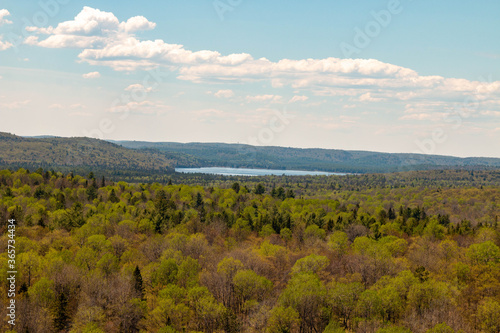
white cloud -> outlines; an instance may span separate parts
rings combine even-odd
[[[6,16],[10,16],[10,12],[6,9],[0,9],[0,26],[4,24],[12,24],[13,22],[5,18]]]
[[[147,101],[137,102],[135,101],[129,102],[124,105],[115,106],[108,109],[109,112],[114,113],[122,113],[126,114],[130,113],[134,114],[151,115],[160,115],[165,113],[171,109],[171,107],[163,104],[162,102],[157,102],[146,100]]]
[[[12,47],[14,45],[11,43],[6,41],[2,41],[2,36],[0,36],[0,51],[3,51],[8,49]]]
[[[359,101],[366,102],[372,102],[383,101],[384,99],[385,98],[378,97],[374,97],[372,93],[369,92],[364,94],[359,97]]]
[[[310,98],[306,96],[301,96],[295,95],[297,96],[293,96],[289,102],[289,103],[302,102],[306,101]]]
[[[445,102],[435,101],[425,101],[421,102],[417,102],[408,104],[405,107],[405,114],[398,119],[403,120],[419,120],[438,121],[442,121],[449,115],[453,113],[453,107],[449,105]]]
[[[127,22],[122,22],[120,25],[121,30],[125,31],[126,32],[133,32],[143,30],[151,30],[155,28],[156,27],[156,23],[151,22],[147,20],[144,16],[136,16],[127,20]]]
[[[264,94],[266,95],[261,95],[249,96],[251,95],[246,96],[246,100],[249,102],[278,102],[282,100],[282,96],[278,95],[268,94]]]
[[[149,92],[153,91],[153,88],[151,87],[145,87],[141,84],[131,84],[133,85],[129,85],[126,89],[125,87],[125,91],[129,91],[144,92]]]
[[[125,22],[120,22],[114,14],[85,6],[79,14],[71,21],[66,21],[58,24],[55,28],[51,26],[47,28],[40,28],[32,26],[26,27],[26,31],[50,35],[48,38],[39,42],[33,36],[29,36],[25,41],[25,43],[38,45],[43,47],[52,48],[102,48],[111,43],[131,36],[130,33],[142,30],[149,30],[154,28],[157,24],[147,20],[145,17],[141,16],[132,17]]]
[[[300,101],[300,92],[307,91],[318,96],[348,96],[350,101],[357,101],[374,103],[391,101],[415,104],[421,101],[460,102],[472,96],[480,103],[489,103],[500,100],[500,81],[484,82],[455,78],[446,78],[439,76],[423,76],[411,69],[371,59],[343,59],[335,58],[295,60],[285,59],[273,62],[265,58],[255,59],[247,53],[223,55],[216,51],[206,50],[192,51],[179,44],[170,44],[161,39],[151,40],[141,40],[132,33],[155,28],[156,24],[139,15],[122,22],[112,13],[88,7],[84,7],[74,20],[60,23],[55,27],[43,28],[29,27],[28,30],[49,36],[41,41],[35,36],[28,37],[24,42],[43,47],[72,48],[83,49],[78,56],[81,62],[85,62],[91,65],[108,66],[116,70],[127,71],[150,69],[161,66],[168,70],[177,72],[179,79],[195,82],[222,83],[262,82],[269,83],[274,87],[292,87],[299,97],[293,97],[291,101]],[[274,95],[260,95],[246,97],[248,102],[281,102],[281,98]]]
[[[215,95],[213,96],[220,98],[230,98],[234,96],[235,95],[233,91],[229,89],[224,89],[226,90],[219,90],[213,94]]]
[[[101,76],[102,75],[98,72],[97,71],[88,73],[82,75],[83,78],[87,79],[91,79],[100,78]]]

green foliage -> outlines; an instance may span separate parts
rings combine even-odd
[[[500,248],[495,244],[491,241],[487,241],[483,243],[474,244],[469,247],[466,254],[473,264],[496,264],[500,263]]]
[[[154,286],[164,286],[173,283],[177,283],[177,276],[179,268],[175,259],[173,258],[169,258],[167,259],[163,259],[160,263],[158,268],[154,272],[152,276],[152,281]]]
[[[426,331],[426,333],[454,333],[455,331],[445,323],[441,323],[434,326],[434,327]]]
[[[342,256],[342,255],[346,254],[349,248],[349,244],[348,237],[346,233],[341,231],[335,231],[335,232],[331,234],[328,241],[328,245],[331,249],[332,250]]]
[[[290,307],[298,312],[302,327],[306,327],[307,329],[318,330],[322,327],[323,322],[321,319],[326,303],[326,288],[316,275],[312,273],[303,273],[299,274],[295,274],[290,280],[286,288],[280,295],[279,302],[285,308]]]
[[[234,275],[233,280],[234,287],[236,295],[244,301],[252,299],[258,300],[260,301],[265,298],[272,288],[272,282],[266,278],[258,275],[252,270],[240,270]]]
[[[373,331],[386,324],[381,330],[400,332],[415,331],[448,332],[450,327],[471,331],[497,331],[500,286],[498,204],[497,172],[444,171],[337,177],[227,177],[192,175],[169,175],[170,185],[150,183],[151,177],[140,183],[113,182],[108,176],[103,185],[95,169],[93,178],[40,170],[33,172],[21,169],[16,171],[0,170],[0,219],[5,232],[7,219],[16,218],[16,259],[20,331],[85,331],[156,332],[169,329],[179,332],[235,332],[251,326],[256,332],[310,332]],[[3,291],[8,289],[8,254],[5,250],[0,256],[0,284]],[[0,235],[1,244],[7,244],[10,235],[6,232]],[[248,190],[256,188],[260,184],[264,190],[260,195]],[[266,194],[266,188],[275,192]]]
[[[312,254],[308,256],[298,260],[297,261],[292,268],[292,274],[309,273],[317,273],[325,268],[329,263],[328,257]]]
[[[43,277],[28,289],[28,294],[31,300],[43,307],[49,308],[55,302],[56,296],[55,292],[54,287],[55,286],[54,281],[50,280],[45,277]]]
[[[277,306],[271,310],[270,317],[268,321],[267,332],[270,333],[291,333],[297,331],[300,321],[299,315],[297,311],[290,307]]]
[[[350,283],[335,283],[333,287],[328,291],[328,303],[332,306],[334,315],[342,321],[344,327],[348,329],[350,328],[350,320],[355,313],[356,307],[359,299],[364,289],[360,282],[352,282]],[[362,307],[364,305],[359,305]]]
[[[500,331],[500,302],[492,298],[488,298],[483,301],[478,308],[477,314],[479,321],[480,325],[484,332],[492,333]]]

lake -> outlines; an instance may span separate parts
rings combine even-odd
[[[196,173],[213,174],[229,176],[249,176],[284,175],[293,176],[316,175],[347,175],[344,173],[340,173],[317,171],[284,170],[262,169],[237,168],[219,167],[202,167],[200,168],[176,168],[175,171],[182,173]]]

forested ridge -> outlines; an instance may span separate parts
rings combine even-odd
[[[143,142],[138,141],[113,141],[125,147],[136,149],[155,149],[168,155],[177,154],[190,157],[176,161],[176,167],[204,167],[213,166],[217,167],[256,168],[275,169],[316,170],[336,172],[361,173],[388,172],[420,170],[463,168],[475,169],[500,167],[500,159],[479,157],[461,158],[448,156],[417,154],[389,153],[333,149],[305,148],[299,148],[268,146],[254,146],[242,144],[208,143]]]
[[[164,174],[167,170],[172,170],[173,160],[168,158],[165,154],[160,154],[156,151],[146,149],[141,151],[128,149],[106,141],[88,138],[64,138],[54,137],[26,138],[0,132],[0,168],[17,168],[21,167],[34,170],[41,167],[47,169],[55,169],[69,172],[74,170],[87,173],[92,170],[119,177],[123,175],[132,176],[139,174]]]
[[[164,184],[115,182],[96,174],[81,175],[42,170],[32,171],[0,171],[0,195],[1,247],[7,247],[7,219],[16,219],[17,279],[17,332],[427,332],[498,332],[500,328],[500,236],[498,223],[500,195],[497,171],[443,171],[339,177],[206,178],[200,175],[167,178]],[[2,251],[0,292],[6,296],[7,253]],[[1,316],[6,317],[6,298],[2,296]],[[6,321],[2,321],[2,332],[8,329]]]
[[[135,182],[151,181],[151,177],[159,181],[167,173],[172,173],[176,167],[245,167],[271,169],[325,171],[355,173],[379,173],[400,172],[416,170],[460,170],[478,171],[499,169],[500,159],[479,157],[463,158],[447,156],[412,154],[396,154],[360,151],[349,151],[330,149],[307,149],[276,147],[263,147],[235,144],[205,143],[162,143],[127,141],[111,142],[97,139],[81,137],[66,138],[60,137],[23,137],[0,132],[0,168],[16,169],[21,168],[33,170],[40,168],[65,172],[73,172],[87,174],[92,171],[114,179]]]

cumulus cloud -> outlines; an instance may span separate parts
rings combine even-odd
[[[120,29],[126,32],[133,32],[143,30],[151,30],[155,28],[156,27],[156,23],[151,22],[147,20],[144,16],[136,16],[129,19],[125,22],[120,23]]]
[[[215,96],[219,98],[230,98],[234,96],[235,95],[233,91],[229,89],[224,89],[226,90],[220,90],[214,93],[214,97]]]
[[[83,78],[87,79],[91,79],[100,78],[101,76],[102,75],[98,72],[97,71],[88,73],[82,75]]]
[[[25,43],[38,45],[43,47],[52,48],[102,48],[109,44],[131,36],[130,34],[141,30],[149,30],[154,28],[157,24],[147,20],[145,17],[141,16],[132,17],[125,22],[120,22],[114,14],[85,6],[79,14],[73,20],[60,23],[55,27],[41,28],[33,26],[26,27],[27,31],[35,33],[49,35],[46,39],[39,41],[32,36],[28,37]]]
[[[271,61],[265,58],[256,59],[246,53],[223,55],[216,51],[208,50],[191,51],[179,44],[170,44],[161,39],[151,40],[141,40],[133,33],[156,28],[156,24],[141,16],[133,17],[121,22],[114,14],[89,7],[85,7],[73,20],[63,22],[54,27],[43,28],[29,27],[27,29],[39,35],[26,38],[25,43],[42,47],[63,48],[80,48],[79,61],[94,65],[105,66],[121,71],[129,71],[149,69],[161,66],[178,74],[178,79],[195,82],[224,83],[262,82],[270,83],[272,87],[290,87],[297,91],[308,91],[315,96],[344,96],[352,102],[376,103],[390,101],[417,103],[422,100],[433,101],[459,101],[471,96],[480,103],[487,103],[500,100],[500,81],[485,82],[437,76],[424,76],[411,69],[371,59],[343,59],[335,58],[294,60],[286,59]],[[246,97],[247,102],[280,102],[281,98],[274,95],[260,95]],[[302,102],[305,96],[296,95],[289,102]],[[407,117],[417,117],[408,113]],[[48,35],[40,40],[41,35]]]
[[[10,16],[10,12],[6,9],[0,9],[0,26],[4,24],[12,24],[13,22],[5,18],[5,17]]]

